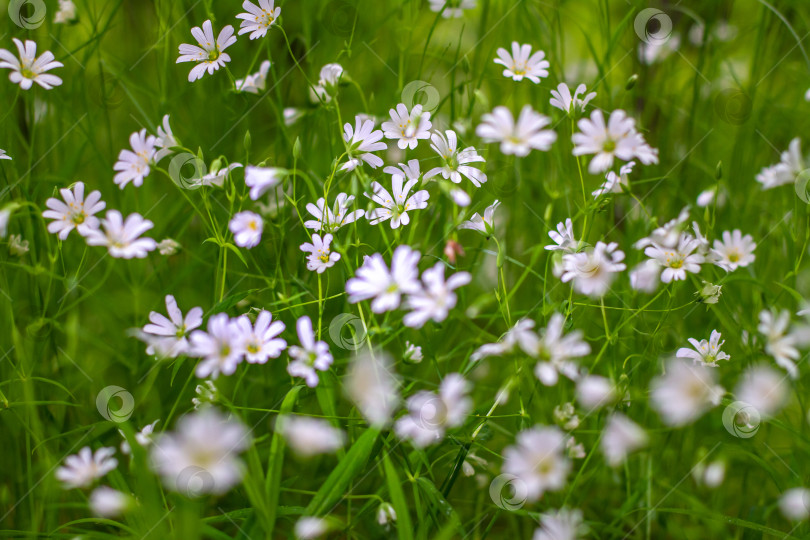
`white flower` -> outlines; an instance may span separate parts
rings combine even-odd
[[[8,248],[10,254],[16,256],[21,257],[26,254],[29,250],[29,240],[23,240],[22,236],[18,234],[12,234],[9,239]]]
[[[810,515],[810,490],[800,487],[790,489],[784,492],[779,500],[779,508],[783,515],[788,519],[794,521],[802,521],[807,520]]]
[[[672,359],[667,363],[666,374],[655,378],[651,384],[651,405],[662,417],[666,424],[676,427],[682,426],[695,420],[710,408],[719,404],[722,396],[725,392],[723,388],[715,384],[715,371],[699,364],[695,365],[682,359]]]
[[[36,58],[37,44],[31,40],[23,42],[16,38],[12,38],[18,50],[19,59],[6,49],[0,49],[0,69],[7,68],[12,70],[9,76],[10,81],[18,85],[24,90],[30,89],[34,82],[46,89],[61,85],[63,80],[56,75],[44,73],[58,67],[63,67],[62,63],[54,60],[54,55],[49,51],[44,52],[40,57]]]
[[[462,175],[466,177],[477,187],[486,182],[488,178],[484,172],[466,164],[477,162],[485,162],[485,159],[478,154],[474,147],[470,146],[459,152],[457,136],[454,130],[448,130],[443,134],[438,130],[431,135],[431,147],[444,161],[443,166],[431,169],[425,175],[426,180],[439,174],[457,184],[461,182]]]
[[[600,187],[600,188],[592,192],[593,198],[598,198],[603,195],[609,193],[622,193],[622,187],[629,188],[628,176],[632,171],[635,164],[635,161],[631,161],[621,167],[618,175],[612,171],[608,171],[606,174],[606,180]]]
[[[646,65],[651,65],[668,57],[671,53],[679,48],[680,42],[680,37],[676,32],[664,38],[652,38],[639,44],[638,52],[639,60]]]
[[[687,272],[696,273],[700,272],[700,265],[706,260],[701,253],[693,253],[699,246],[701,242],[687,233],[682,233],[676,247],[669,247],[656,244],[645,248],[645,254],[652,259],[656,260],[663,268],[660,278],[663,283],[668,283],[672,281],[685,280]]]
[[[322,536],[330,530],[330,525],[328,521],[319,517],[302,516],[295,524],[294,529],[296,538],[300,540],[313,540]]]
[[[601,448],[608,464],[612,467],[616,467],[624,463],[628,454],[645,446],[648,441],[648,436],[642,428],[621,413],[613,413],[608,419],[600,441]]]
[[[384,527],[397,520],[397,516],[395,510],[391,504],[386,502],[387,503],[381,503],[377,510],[376,517],[378,524]]]
[[[545,58],[545,52],[540,50],[532,54],[532,46],[529,44],[520,44],[517,42],[511,42],[512,55],[505,48],[498,48],[496,52],[498,57],[493,61],[504,66],[503,76],[509,77],[518,82],[523,80],[524,77],[536,84],[539,84],[541,78],[548,77],[548,68],[550,64]]]
[[[654,259],[647,259],[635,267],[630,273],[630,282],[633,289],[649,293],[653,293],[657,289],[660,282],[661,268],[660,264]]]
[[[487,142],[499,142],[501,152],[505,154],[513,154],[519,157],[525,157],[532,149],[547,151],[557,138],[557,134],[551,130],[542,129],[552,121],[547,117],[532,110],[531,105],[525,105],[522,109],[516,124],[509,109],[503,106],[496,107],[493,111],[482,116],[482,123],[476,127],[476,134]]]
[[[539,338],[533,330],[534,325],[534,321],[527,319],[521,319],[496,343],[491,343],[480,346],[471,356],[470,360],[474,362],[489,356],[499,356],[512,351],[518,345],[527,355],[537,355],[539,348]]]
[[[180,492],[190,497],[196,497],[206,493],[222,494],[238,483],[243,476],[244,466],[237,454],[249,447],[250,437],[245,426],[238,419],[225,417],[211,406],[183,417],[178,421],[175,432],[163,433],[152,447],[151,460],[153,468],[158,472],[169,489]]]
[[[131,181],[135,187],[140,187],[143,183],[144,178],[150,174],[150,165],[155,161],[156,151],[156,137],[151,135],[147,136],[146,129],[132,133],[129,139],[132,150],[121,150],[118,157],[118,161],[114,164],[114,170],[119,171],[114,178],[114,182],[122,189]]]
[[[736,229],[732,232],[726,231],[722,233],[722,242],[718,240],[714,240],[714,247],[711,251],[713,258],[711,262],[729,272],[733,271],[740,267],[745,267],[752,263],[755,259],[753,252],[756,246],[751,235],[747,235],[743,236],[740,230]]]
[[[788,372],[792,379],[798,378],[798,369],[795,363],[800,357],[800,353],[796,347],[801,342],[801,334],[797,331],[788,331],[790,323],[790,313],[786,310],[781,312],[762,310],[759,315],[758,331],[766,337],[766,344],[765,349],[766,353],[773,357],[777,364]]]
[[[242,20],[238,34],[250,33],[250,40],[257,39],[266,35],[269,28],[279,18],[281,7],[274,7],[274,0],[259,0],[259,7],[248,0],[244,0],[242,7],[248,13],[240,13],[235,17]]]
[[[322,273],[328,268],[332,267],[341,257],[340,253],[330,251],[330,245],[332,241],[332,234],[326,234],[322,237],[316,233],[312,235],[312,243],[305,243],[300,246],[300,250],[311,254],[307,256],[307,269],[318,273]]]
[[[544,513],[540,515],[540,528],[535,531],[532,540],[576,540],[582,537],[583,534],[587,533],[587,526],[584,526],[582,512],[579,510],[571,510],[561,509],[548,513]]]
[[[323,454],[333,453],[343,446],[345,442],[345,434],[341,430],[334,427],[326,420],[295,416],[281,417],[277,420],[277,428],[292,449],[297,455],[305,458]]]
[[[106,486],[100,486],[91,493],[89,501],[89,506],[94,514],[101,517],[112,518],[119,516],[131,506],[133,501],[131,496]]]
[[[189,356],[196,357],[204,359],[196,366],[195,375],[200,378],[210,377],[216,379],[220,374],[229,375],[233,374],[242,359],[243,352],[240,346],[241,334],[235,322],[230,320],[226,313],[218,313],[209,318],[206,331],[195,330],[190,336]]]
[[[463,11],[466,9],[474,9],[476,6],[476,0],[429,0],[430,6],[430,10],[434,12],[441,12],[443,18],[459,18],[463,16]]]
[[[285,324],[280,321],[273,321],[271,312],[262,309],[256,317],[255,324],[251,324],[250,320],[247,315],[242,315],[234,321],[239,333],[238,339],[239,349],[245,354],[245,360],[249,363],[265,364],[269,358],[278,358],[287,346],[287,342],[283,339],[278,337],[285,328]]]
[[[701,364],[705,366],[718,367],[717,361],[729,360],[730,356],[720,350],[725,341],[720,341],[721,335],[717,330],[713,330],[710,337],[709,341],[704,339],[699,341],[693,338],[687,339],[694,349],[686,348],[680,348],[675,355],[679,358],[691,358],[695,364]]]
[[[375,181],[371,183],[372,195],[364,192],[365,196],[382,207],[373,209],[365,215],[371,224],[374,225],[390,219],[390,228],[395,229],[401,225],[408,225],[411,219],[406,212],[426,208],[429,197],[427,190],[420,190],[409,196],[410,190],[418,183],[416,179],[409,180],[403,186],[404,177],[396,173],[392,177],[392,187],[393,197],[382,185]]]
[[[148,346],[146,352],[151,355],[158,354],[163,357],[174,358],[188,353],[190,348],[187,337],[191,331],[201,326],[202,322],[203,311],[201,307],[193,307],[184,318],[173,295],[166,295],[165,304],[169,318],[155,311],[149,313],[150,323],[144,326],[142,331],[150,337],[155,336],[147,340]]]
[[[143,233],[152,228],[155,224],[136,213],[130,214],[124,221],[121,214],[116,210],[109,210],[101,221],[104,231],[97,229],[87,231],[85,235],[87,244],[93,246],[103,246],[107,247],[110,255],[116,258],[122,258],[126,259],[146,257],[147,253],[155,249],[158,243],[152,238],[139,238]]]
[[[592,111],[590,118],[583,118],[578,121],[580,132],[573,134],[572,139],[575,146],[573,156],[595,154],[589,165],[589,173],[594,174],[606,171],[612,167],[614,158],[618,158],[624,161],[629,161],[635,157],[639,159],[645,165],[658,162],[657,150],[650,147],[644,140],[643,136],[636,131],[634,119],[628,117],[623,110],[613,110],[606,125],[601,109]]]
[[[232,163],[225,167],[222,166],[222,161],[217,158],[212,164],[207,173],[201,177],[195,178],[193,177],[186,180],[186,186],[190,189],[195,189],[204,186],[211,186],[222,187],[227,176],[236,168],[242,167],[242,164],[237,162]],[[204,171],[204,164],[199,167]]]
[[[677,218],[671,220],[660,227],[654,229],[650,236],[642,238],[633,245],[637,250],[651,245],[656,244],[662,247],[673,248],[677,245],[681,236],[681,230],[682,226],[689,218],[689,207],[684,207]]]
[[[252,93],[257,95],[264,91],[266,87],[267,75],[271,66],[271,62],[268,60],[264,60],[260,65],[259,71],[255,73],[247,75],[244,79],[238,79],[235,84],[237,91]],[[288,114],[288,109],[284,109],[285,124]]]
[[[344,139],[349,148],[349,161],[342,166],[340,170],[353,170],[363,161],[373,168],[379,167],[383,165],[383,160],[377,156],[370,153],[381,150],[387,150],[387,144],[381,141],[384,133],[380,130],[374,130],[374,120],[364,120],[358,115],[355,120],[355,128],[349,123],[344,124]]]
[[[423,359],[423,355],[421,346],[417,346],[410,342],[406,340],[406,349],[403,355],[403,360],[408,363],[415,364],[420,363]]]
[[[471,282],[471,275],[467,272],[456,272],[445,281],[444,276],[445,263],[439,262],[431,268],[425,270],[422,274],[423,287],[409,295],[405,306],[412,311],[404,316],[403,323],[409,327],[420,328],[429,320],[440,322],[445,320],[450,310],[456,305],[457,295],[452,291]]]
[[[263,220],[258,214],[248,211],[244,211],[235,214],[229,223],[229,228],[234,235],[234,240],[237,246],[250,249],[258,245],[261,239],[263,228]]]
[[[176,241],[170,238],[166,238],[159,242],[157,246],[160,254],[166,256],[174,255],[182,246]]]
[[[724,461],[720,460],[716,460],[706,464],[702,460],[692,468],[692,475],[698,485],[704,485],[710,489],[714,489],[721,485],[725,477],[725,472],[726,466]]]
[[[291,126],[295,124],[298,120],[302,118],[305,114],[303,110],[291,107],[286,107],[288,108],[284,108],[283,113],[284,122],[286,126]]]
[[[560,279],[564,282],[573,281],[574,289],[587,296],[598,297],[604,296],[609,289],[615,274],[626,269],[626,265],[621,262],[625,257],[624,252],[618,249],[618,244],[614,242],[609,244],[600,241],[591,249],[577,253],[568,253],[563,256],[563,273]]]
[[[458,227],[460,229],[465,229],[476,230],[488,238],[494,234],[494,213],[501,201],[495,200],[492,205],[488,206],[484,212],[484,216],[482,217],[477,213],[473,214],[470,220],[461,223]]]
[[[786,405],[790,395],[790,387],[785,383],[786,378],[783,374],[765,365],[757,365],[747,369],[743,374],[735,389],[734,395],[740,401],[752,407],[763,420],[772,417]]]
[[[395,423],[395,431],[400,438],[409,439],[416,447],[425,447],[440,441],[444,436],[446,430],[461,426],[465,421],[472,407],[472,401],[468,396],[470,385],[459,373],[451,373],[446,376],[440,385],[438,394],[425,391],[418,392],[407,399],[408,415],[401,418]]]
[[[266,192],[280,183],[282,177],[285,171],[284,169],[272,167],[260,167],[248,165],[245,169],[245,182],[247,187],[251,188],[249,195],[252,200],[256,201]]]
[[[287,369],[290,376],[304,378],[307,385],[312,388],[316,387],[319,382],[317,371],[327,371],[334,359],[329,351],[328,345],[323,341],[316,342],[311,320],[308,316],[303,316],[298,319],[296,326],[300,346],[289,346],[288,353],[293,360],[288,364]]]
[[[12,160],[12,157],[8,156],[5,150],[1,149],[0,150],[0,160],[4,159],[7,160]]]
[[[137,443],[143,448],[145,448],[151,445],[153,441],[153,435],[155,427],[159,420],[156,420],[151,423],[146,425],[139,431],[135,433],[134,437]],[[120,448],[122,453],[126,455],[131,455],[131,448],[129,443],[126,439],[121,442]],[[123,431],[119,430],[119,432],[124,438],[125,436]]]
[[[337,196],[332,209],[327,206],[324,198],[319,198],[315,204],[308,203],[306,208],[309,213],[317,219],[304,222],[305,227],[318,231],[329,232],[335,232],[343,226],[353,222],[365,215],[364,210],[349,211],[349,206],[355,199],[354,195],[348,195],[340,192]]]
[[[581,100],[580,95],[586,93],[586,86],[583,84],[578,85],[572,97],[568,85],[563,82],[558,85],[556,90],[551,90],[552,98],[549,100],[551,105],[561,110],[570,116],[575,117],[583,113],[587,105],[592,99],[596,97],[596,92],[592,92],[585,95]]]
[[[414,179],[419,179],[421,175],[420,164],[417,159],[412,159],[407,162],[407,164],[399,163],[398,167],[392,166],[388,166],[383,169],[384,173],[393,175],[396,174],[404,175],[405,178],[409,180]]]
[[[43,212],[42,217],[55,220],[48,224],[48,231],[57,235],[62,240],[66,239],[70,232],[75,228],[81,236],[86,236],[91,231],[99,227],[99,220],[94,214],[106,208],[106,203],[100,200],[101,196],[100,191],[92,191],[85,199],[84,194],[85,186],[83,182],[76,182],[72,190],[67,188],[59,189],[64,202],[54,198],[49,198],[46,202],[47,210]]]
[[[211,20],[207,20],[202,24],[202,28],[198,27],[192,28],[191,33],[200,46],[185,44],[179,46],[179,56],[176,63],[189,62],[197,62],[197,65],[192,68],[188,77],[189,83],[201,78],[206,70],[211,74],[231,60],[230,56],[223,51],[237,41],[233,28],[230,24],[223,27],[215,41]]]
[[[780,163],[764,168],[756,177],[756,181],[762,184],[762,190],[771,189],[783,185],[793,183],[796,179],[797,175],[805,169],[804,162],[801,152],[801,142],[799,138],[794,138],[789,145],[789,149],[781,154],[781,159]]]
[[[508,447],[504,450],[503,472],[515,476],[522,483],[525,490],[526,498],[530,501],[536,501],[547,491],[559,491],[565,486],[567,476],[571,468],[571,462],[565,455],[565,449],[566,437],[560,429],[556,427],[537,426],[521,432],[517,435],[516,445]]]
[[[573,225],[571,218],[566,218],[566,220],[557,224],[557,231],[551,231],[547,234],[556,244],[548,245],[544,246],[546,250],[558,251],[562,251],[565,253],[573,253],[579,244],[579,241],[574,238]]]
[[[614,384],[607,378],[597,375],[588,375],[580,379],[577,383],[577,399],[579,403],[590,411],[597,409],[610,404],[616,400],[617,394]]]
[[[154,143],[155,148],[158,149],[153,158],[155,163],[174,152],[170,149],[179,145],[178,141],[174,136],[169,122],[170,117],[167,113],[162,120],[162,125],[158,126],[157,131],[157,136]]]
[[[363,265],[356,270],[355,276],[346,282],[346,291],[349,295],[348,302],[354,303],[373,298],[371,308],[374,313],[380,313],[393,310],[400,306],[401,294],[410,294],[418,292],[421,286],[418,280],[418,270],[417,266],[421,256],[419,252],[411,249],[408,245],[400,245],[395,250],[392,257],[390,270],[386,265],[381,254],[377,253],[365,257]]]
[[[57,479],[64,483],[64,489],[88,487],[97,479],[102,477],[117,467],[118,463],[114,457],[115,449],[111,447],[101,447],[94,454],[88,446],[81,448],[78,454],[67,457],[63,465],[57,469],[55,475]]]
[[[385,137],[389,139],[396,139],[398,147],[401,149],[409,148],[414,150],[418,144],[418,140],[430,138],[430,131],[432,124],[430,121],[431,112],[423,112],[421,104],[416,104],[410,112],[405,104],[401,103],[396,106],[396,110],[390,108],[389,113],[391,120],[382,123],[381,127],[384,132]]]
[[[344,71],[341,65],[336,63],[325,64],[320,71],[318,83],[310,89],[310,97],[313,102],[321,101],[328,104],[337,92],[338,85]]]
[[[469,195],[464,191],[457,188],[451,189],[449,194],[455,204],[460,207],[466,207],[470,205],[471,199]]]
[[[579,378],[578,367],[571,359],[585,356],[589,354],[592,348],[583,340],[581,331],[577,330],[565,335],[563,334],[565,320],[565,316],[559,313],[554,313],[550,319],[544,334],[538,341],[535,349],[529,354],[542,360],[535,366],[535,375],[545,386],[554,386],[558,380],[558,374],[562,374],[574,381]]]
[[[53,19],[55,24],[64,24],[77,20],[76,7],[72,0],[59,0],[59,8]]]
[[[344,391],[370,425],[380,428],[388,424],[399,403],[399,381],[393,369],[393,363],[388,355],[365,351],[352,359],[344,385]]]

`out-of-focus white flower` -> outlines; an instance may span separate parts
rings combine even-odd
[[[624,252],[618,249],[618,244],[614,242],[609,244],[599,241],[594,247],[585,251],[576,253],[568,253],[563,256],[563,273],[560,279],[565,283],[573,280],[573,286],[579,293],[593,297],[602,297],[607,293],[616,273],[626,270],[626,265],[622,262],[625,257]]]
[[[258,214],[248,211],[244,211],[235,214],[229,223],[229,228],[234,235],[234,242],[238,246],[250,249],[258,245],[261,239],[263,228],[263,220]]]
[[[797,177],[805,168],[804,159],[801,152],[801,142],[799,138],[794,138],[789,145],[789,149],[781,154],[781,161],[777,164],[763,168],[760,173],[756,176],[756,181],[761,184],[763,190],[771,189],[783,185],[793,183]]]
[[[612,467],[616,467],[625,462],[628,454],[645,446],[648,441],[648,436],[642,428],[621,413],[613,413],[608,419],[600,441],[601,448],[608,464]]]
[[[103,447],[94,452],[87,446],[81,449],[78,454],[68,456],[63,465],[56,470],[56,478],[64,483],[65,489],[86,487],[90,485],[97,479],[102,477],[117,467],[118,462],[113,456],[116,450],[111,447]]]
[[[106,486],[100,486],[91,493],[89,501],[89,505],[93,513],[98,516],[108,518],[114,518],[124,513],[133,503],[132,497],[124,493]]]
[[[296,328],[300,346],[289,346],[288,353],[293,360],[287,366],[288,373],[294,377],[302,377],[310,388],[316,387],[319,382],[318,371],[326,371],[331,366],[333,359],[327,343],[323,341],[317,341],[313,329],[311,319],[307,316],[302,316],[297,321]]]
[[[283,176],[286,171],[284,169],[273,167],[260,167],[248,165],[245,169],[245,183],[250,189],[249,195],[252,200],[256,201],[266,192],[280,183]]]
[[[376,516],[377,522],[380,526],[386,527],[397,520],[397,515],[394,508],[390,503],[385,502],[381,503],[377,510]]]
[[[630,282],[633,289],[648,293],[653,293],[657,289],[660,282],[661,266],[655,259],[647,259],[635,267],[630,273]]]
[[[190,349],[189,342],[187,337],[191,331],[201,326],[202,322],[203,311],[201,307],[195,307],[189,310],[184,318],[173,295],[166,295],[165,304],[169,318],[155,311],[149,313],[150,323],[144,326],[142,332],[146,334],[148,346],[146,352],[150,355],[158,354],[163,357],[174,358],[188,353]]]
[[[482,122],[476,129],[476,134],[487,142],[499,142],[501,152],[508,155],[513,154],[519,157],[525,157],[533,149],[544,151],[548,151],[557,138],[557,134],[552,130],[542,129],[551,123],[551,119],[534,111],[530,105],[525,105],[522,109],[516,123],[510,110],[503,106],[498,106],[490,113],[483,115]]]
[[[548,325],[538,342],[532,356],[540,358],[534,372],[538,379],[546,386],[552,386],[557,383],[559,373],[575,381],[579,377],[578,365],[571,359],[585,356],[590,353],[590,346],[583,339],[582,331],[576,330],[564,336],[565,316],[559,313],[554,313],[549,320]]]
[[[346,282],[346,291],[349,295],[349,302],[354,303],[373,298],[371,308],[373,312],[380,313],[396,309],[400,304],[402,294],[410,294],[418,292],[421,286],[418,280],[418,263],[422,255],[406,245],[401,245],[396,248],[392,257],[390,270],[386,265],[381,254],[377,253],[365,257],[363,265],[356,270],[355,276]]]
[[[250,436],[245,426],[236,418],[226,418],[213,407],[209,407],[182,417],[178,422],[174,432],[163,433],[152,446],[151,455],[152,467],[158,472],[169,489],[180,492],[190,497],[195,497],[208,493],[220,494],[225,493],[241,480],[245,466],[237,456],[250,445]]]
[[[754,408],[761,418],[765,419],[773,416],[785,406],[790,396],[790,389],[785,381],[786,377],[781,373],[765,365],[758,365],[747,369],[743,374],[740,381],[735,389],[735,397]]]
[[[511,56],[505,48],[498,48],[496,52],[498,57],[493,61],[504,66],[503,76],[511,78],[516,82],[520,82],[525,78],[538,85],[542,78],[548,77],[548,70],[550,63],[546,60],[544,51],[539,50],[532,55],[532,46],[529,44],[520,44],[517,42],[512,42],[511,47]]]
[[[65,24],[77,20],[76,7],[72,0],[58,0],[59,7],[57,12],[54,16],[53,20],[55,24]]]
[[[135,433],[134,437],[136,441],[141,447],[145,448],[151,445],[153,441],[153,435],[155,427],[159,420],[156,420],[151,423],[146,425],[139,431]],[[126,455],[131,455],[131,447],[128,441],[126,439],[121,442],[120,448],[122,453]],[[119,429],[119,433],[124,437],[124,432]]]
[[[588,375],[580,379],[577,383],[577,399],[582,406],[590,410],[594,410],[613,403],[618,397],[615,385],[607,378],[597,375]]]
[[[457,296],[453,290],[469,283],[473,277],[467,272],[456,272],[445,280],[444,275],[445,263],[439,262],[422,273],[422,286],[416,291],[410,294],[407,299],[406,307],[411,310],[403,319],[403,323],[407,326],[420,329],[428,320],[439,322],[446,320],[450,309],[456,306]]]
[[[779,366],[787,371],[791,378],[798,379],[798,368],[795,362],[801,357],[797,346],[807,340],[807,330],[799,328],[789,330],[790,320],[790,313],[786,310],[781,312],[764,310],[759,315],[758,331],[766,337],[765,351],[772,357]]]
[[[196,376],[200,378],[210,377],[216,379],[219,374],[230,375],[234,373],[242,358],[243,352],[240,347],[241,333],[235,322],[230,320],[227,314],[221,313],[209,317],[206,331],[196,330],[189,335],[189,356],[204,359],[198,365],[195,371]]]
[[[565,455],[566,436],[556,427],[537,426],[518,433],[515,445],[505,448],[504,453],[503,472],[515,476],[523,485],[527,500],[536,501],[547,491],[559,491],[565,486],[567,477],[571,467],[571,462]]]
[[[651,405],[659,413],[666,424],[677,427],[687,424],[695,420],[709,409],[719,404],[725,390],[715,383],[716,371],[699,364],[694,365],[683,359],[671,359],[667,365],[666,374],[655,378],[651,384]]]
[[[400,400],[399,393],[399,381],[393,369],[393,364],[391,360],[386,354],[373,353],[365,351],[352,359],[344,386],[344,390],[366,420],[374,427],[382,427],[388,424]]]
[[[443,18],[461,18],[465,9],[474,9],[476,6],[477,0],[429,0],[429,6],[431,11],[439,13],[440,11]]]
[[[751,235],[747,235],[743,236],[740,230],[735,229],[733,232],[725,231],[722,234],[722,242],[718,240],[714,240],[714,248],[711,250],[713,263],[730,273],[740,267],[745,267],[751,264],[755,259],[753,252],[756,246]]]
[[[277,428],[297,455],[306,458],[321,454],[333,453],[343,446],[345,439],[345,435],[341,430],[334,427],[327,421],[320,419],[295,416],[281,417],[277,420]]]
[[[787,490],[783,493],[779,500],[779,506],[780,510],[785,517],[792,521],[802,521],[807,520],[810,515],[810,490],[800,487]]]
[[[318,517],[302,516],[296,523],[294,527],[294,531],[297,539],[302,540],[314,540],[326,534],[331,529],[329,522],[322,518]]]
[[[558,510],[544,513],[540,515],[540,527],[535,532],[532,540],[577,540],[588,532],[588,527],[584,524],[582,512],[578,509],[574,510],[560,509]]]
[[[446,430],[461,426],[472,408],[472,401],[468,396],[470,385],[458,372],[446,375],[440,386],[438,394],[425,391],[420,391],[408,398],[407,402],[408,414],[397,421],[395,425],[395,431],[400,438],[409,439],[416,447],[425,447],[440,441],[444,436]]]
[[[168,256],[174,255],[182,246],[176,241],[170,238],[166,238],[157,244],[158,251],[161,255]]]

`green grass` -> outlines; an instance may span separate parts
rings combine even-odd
[[[190,29],[211,17],[215,30],[237,22],[240,2],[77,0],[78,24],[53,25],[54,1],[42,26],[27,31],[0,15],[0,47],[13,50],[12,37],[33,39],[62,62],[62,87],[25,91],[0,76],[0,145],[14,160],[0,162],[1,206],[18,203],[8,231],[30,241],[30,252],[19,258],[0,245],[0,464],[0,536],[11,538],[289,538],[300,515],[330,515],[337,521],[335,538],[530,538],[540,513],[565,506],[582,510],[592,538],[806,538],[810,528],[788,522],[777,509],[779,495],[808,477],[807,376],[791,381],[790,404],[751,439],[733,438],[721,424],[724,403],[685,428],[669,429],[648,405],[649,382],[688,337],[707,338],[713,328],[722,332],[731,360],[718,367],[719,382],[730,392],[746,367],[769,358],[753,337],[762,308],[798,310],[810,293],[810,274],[805,254],[810,236],[810,210],[789,185],[763,192],[753,177],[810,128],[810,63],[806,55],[810,5],[798,0],[663,3],[682,42],[678,51],[650,67],[639,62],[633,21],[645,2],[482,0],[461,19],[441,19],[419,0],[283,1],[280,25],[259,41],[242,36],[229,50],[233,78],[241,78],[267,57],[273,62],[266,95],[238,94],[224,69],[188,84],[189,64],[175,64],[178,44],[191,42]],[[300,387],[285,373],[286,355],[265,365],[241,364],[234,375],[217,378],[218,405],[252,427],[253,445],[244,455],[247,479],[224,495],[191,500],[164,489],[139,449],[131,460],[118,452],[119,466],[101,482],[137,496],[140,506],[119,520],[94,518],[87,505],[88,490],[63,490],[53,473],[66,456],[84,447],[113,446],[156,418],[161,432],[193,408],[196,358],[156,362],[127,331],[145,325],[150,311],[164,312],[163,295],[173,294],[184,311],[194,306],[235,316],[253,307],[267,309],[288,325],[283,337],[296,344],[295,319],[309,314],[336,359],[317,391]],[[361,196],[373,178],[387,184],[381,169],[334,174],[343,151],[342,124],[365,112],[385,119],[411,81],[427,81],[440,96],[434,116],[469,127],[462,140],[486,156],[489,181],[478,189],[461,184],[474,197],[469,214],[501,199],[495,241],[455,228],[465,216],[431,183],[430,206],[397,231],[360,220],[335,236],[344,258],[320,277],[307,270],[299,245],[309,238],[298,217],[331,177],[330,202],[339,190]],[[567,326],[582,330],[593,351],[579,363],[626,388],[629,404],[619,408],[649,432],[651,443],[616,471],[608,468],[597,446],[606,411],[590,414],[573,433],[588,455],[575,463],[565,488],[511,513],[495,505],[487,491],[517,433],[536,424],[554,425],[553,407],[575,399],[570,380],[548,389],[533,376],[534,361],[520,354],[471,364],[469,355],[526,316],[542,328],[555,310],[568,314]],[[547,233],[568,216],[587,242],[618,241],[630,268],[645,258],[632,244],[688,206],[710,240],[738,227],[758,242],[755,264],[730,274],[707,264],[699,275],[647,295],[631,290],[626,271],[616,281],[603,303],[574,293],[553,276]],[[330,340],[329,323],[343,312],[364,317],[369,342],[393,355],[406,397],[420,390],[434,390],[446,373],[463,372],[473,383],[474,411],[463,427],[453,430],[441,444],[418,451],[388,430],[374,431],[343,395],[342,382],[353,353]],[[140,188],[117,189],[112,168],[130,133],[144,128],[153,133],[165,113],[184,147],[212,162],[265,163],[295,171],[285,181],[286,205],[266,221],[261,245],[251,251],[235,248],[226,224],[236,210],[254,208],[238,168],[224,189],[181,190],[156,167]],[[435,263],[449,238],[462,243],[465,253],[454,266],[473,275],[447,320],[414,331],[402,325],[402,311],[373,316],[366,302],[349,305],[343,288],[365,256],[407,243],[423,253],[422,271]],[[625,109],[660,153],[660,164],[635,168],[629,193],[594,202],[590,194],[602,182],[571,155],[572,122],[548,104],[550,90],[562,81],[598,92],[592,104],[604,110]],[[176,239],[184,248],[169,258],[153,252],[144,260],[112,259],[101,247],[87,247],[74,231],[64,243],[46,231],[41,214],[47,199],[77,180],[101,191],[108,208],[140,213],[156,223],[150,237]],[[502,104],[517,112],[524,103],[553,118],[558,138],[551,150],[516,160],[474,136],[481,115]],[[348,444],[339,454],[299,462],[272,428],[279,409],[326,418],[347,432]],[[506,79],[492,59],[513,40],[545,50],[551,74],[538,85]],[[330,61],[342,64],[348,76],[330,107],[310,103],[307,86]],[[96,409],[96,395],[109,385],[121,386],[134,396],[135,412],[121,425],[104,419]],[[714,491],[695,484],[690,471],[706,455],[727,462],[726,481]],[[737,28],[734,39],[693,45],[686,34],[697,20],[710,29],[725,21]],[[438,161],[425,140],[402,159],[380,152],[387,164],[418,158],[425,172]],[[693,207],[698,193],[717,184],[727,195],[725,206]],[[391,502],[401,518],[389,531],[375,524],[379,502]],[[724,285],[718,305],[695,301],[702,280]],[[426,358],[416,366],[399,361],[407,340],[422,346]],[[279,120],[285,107],[302,108],[306,115],[290,127]],[[511,381],[508,403],[493,407],[498,390]],[[473,478],[459,472],[465,457],[476,466]]]

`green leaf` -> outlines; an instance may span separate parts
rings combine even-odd
[[[411,540],[413,537],[413,533],[409,510],[396,469],[389,458],[388,454],[385,454],[383,458],[385,472],[389,495],[397,517],[396,527],[399,540]]]
[[[285,442],[279,431],[275,431],[271,443],[270,453],[268,459],[268,470],[266,478],[265,487],[266,498],[268,511],[266,520],[267,532],[268,536],[272,536],[276,518],[278,513],[278,506],[280,495],[281,480],[283,465]],[[288,392],[283,401],[280,408],[280,415],[287,414],[292,410],[299,393],[303,386],[298,384]]]
[[[307,515],[313,516],[322,515],[329,512],[336,503],[340,500],[347,489],[351,481],[355,478],[366,463],[380,433],[378,429],[371,427],[364,431],[344,457],[332,471],[308,505],[306,511]]]

